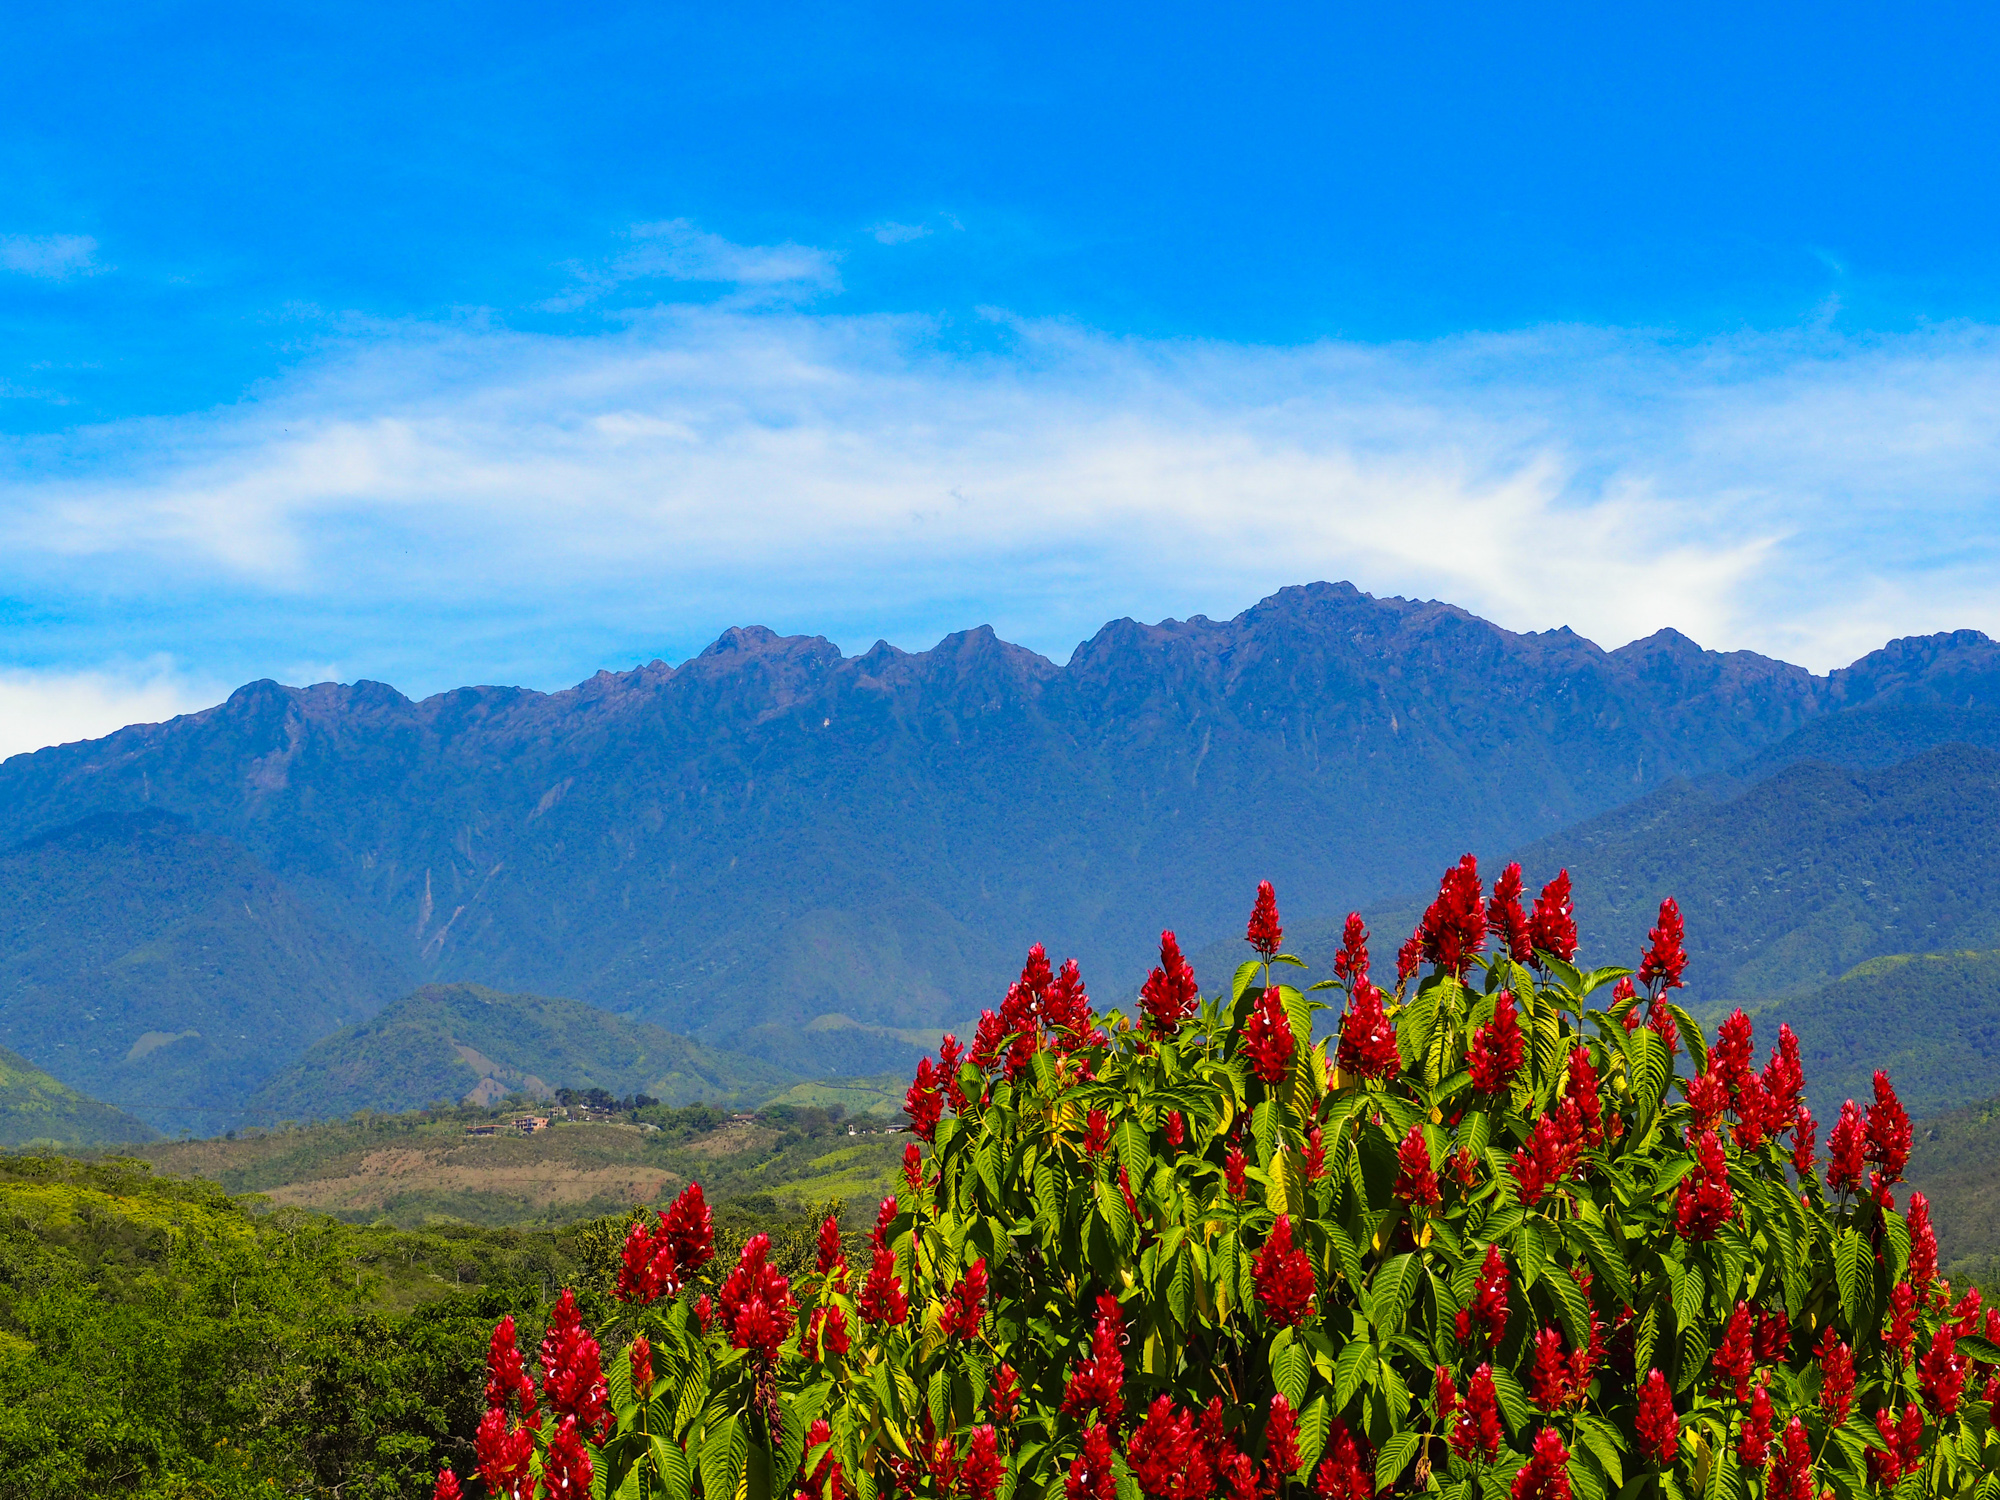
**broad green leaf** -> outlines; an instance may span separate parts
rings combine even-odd
[[[1415,1253],[1405,1253],[1387,1262],[1377,1270],[1370,1288],[1369,1315],[1376,1327],[1387,1333],[1394,1333],[1402,1328],[1421,1277],[1421,1267]]]
[[[688,1500],[692,1487],[693,1469],[684,1450],[678,1444],[654,1434],[648,1440],[653,1466],[668,1500]]]
[[[1304,1347],[1292,1341],[1274,1358],[1273,1378],[1278,1390],[1285,1395],[1295,1413],[1303,1409],[1311,1371],[1310,1357]]]
[[[1354,1339],[1342,1348],[1334,1366],[1335,1409],[1345,1411],[1368,1374],[1375,1357],[1374,1347],[1366,1339]]]
[[[734,1415],[723,1417],[710,1428],[701,1450],[700,1472],[706,1500],[734,1500],[746,1470],[749,1444],[747,1427]]]
[[[1415,1432],[1402,1432],[1389,1439],[1378,1455],[1376,1463],[1376,1485],[1378,1490],[1388,1492],[1415,1455],[1421,1436]]]
[[[1525,1431],[1530,1417],[1530,1404],[1525,1391],[1511,1371],[1496,1365],[1492,1372],[1496,1395],[1500,1409],[1510,1433],[1517,1437]]]
[[[1851,1327],[1860,1326],[1858,1314],[1863,1300],[1862,1281],[1864,1275],[1872,1277],[1872,1259],[1865,1242],[1851,1229],[1843,1229],[1835,1243],[1835,1270],[1841,1305]]]
[[[1545,1284],[1553,1291],[1571,1348],[1580,1350],[1587,1347],[1590,1337],[1590,1310],[1587,1298],[1579,1286],[1569,1275],[1559,1272],[1545,1278]]]

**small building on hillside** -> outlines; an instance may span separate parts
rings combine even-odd
[[[513,1124],[516,1131],[523,1135],[530,1135],[549,1128],[549,1118],[529,1115],[516,1118]]]

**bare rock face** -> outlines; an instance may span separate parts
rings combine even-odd
[[[1110,623],[1061,666],[977,628],[913,654],[882,644],[851,658],[824,639],[733,628],[691,661],[599,675],[563,693],[474,686],[413,703],[383,684],[249,685],[206,712],[12,759],[0,767],[0,848],[101,813],[162,810],[242,851],[323,922],[410,982],[464,980],[577,998],[818,1074],[859,1073],[903,1062],[921,1038],[997,1002],[1030,941],[1079,958],[1102,1003],[1117,1003],[1142,978],[1163,923],[1193,946],[1238,927],[1257,879],[1274,879],[1288,911],[1330,910],[1419,887],[1465,848],[1499,853],[1601,813],[1674,780],[1728,768],[1837,711],[1884,700],[1994,706],[2000,648],[1973,631],[1896,643],[1828,679],[1751,653],[1712,653],[1670,630],[1609,653],[1567,630],[1517,635],[1444,603],[1374,598],[1344,583],[1284,589],[1234,619]]]

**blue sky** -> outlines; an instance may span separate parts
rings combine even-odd
[[[58,6],[13,23],[0,62],[0,754],[205,702],[247,678],[381,677],[415,693],[483,679],[551,687],[657,655],[678,659],[737,622],[917,647],[982,620],[1059,659],[1107,617],[1231,613],[1280,585],[1322,576],[1462,603],[1519,630],[1570,624],[1610,646],[1663,625],[1827,669],[1894,635],[1970,624],[1999,632],[2000,210],[1995,16],[1976,7],[954,7],[447,7]]]

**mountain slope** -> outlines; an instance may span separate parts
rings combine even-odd
[[[323,1038],[253,1095],[247,1107],[260,1118],[302,1120],[341,1117],[362,1109],[391,1113],[470,1096],[480,1103],[518,1090],[545,1095],[558,1088],[603,1088],[621,1097],[642,1092],[675,1106],[703,1099],[718,1104],[757,1103],[793,1085],[797,1076],[750,1058],[711,1050],[655,1026],[633,1022],[572,1000],[502,993],[471,984],[427,986],[385,1008],[370,1020]]]
[[[229,840],[197,832],[171,813],[148,809],[93,815],[0,853],[0,1040],[83,1093],[112,1102],[160,1129],[204,1133],[239,1124],[243,1095],[319,1037],[376,1009],[402,987],[394,966],[310,909],[289,887]]]
[[[16,1147],[32,1143],[58,1143],[69,1147],[144,1142],[158,1138],[155,1130],[123,1112],[77,1093],[12,1052],[0,1047],[0,1147]]]
[[[1325,584],[1283,591],[1231,621],[1113,622],[1061,667],[976,629],[914,655],[883,645],[850,659],[823,640],[733,629],[691,662],[599,676],[563,694],[472,687],[413,703],[381,684],[246,687],[213,710],[0,764],[0,840],[103,811],[163,807],[247,850],[314,910],[413,976],[567,994],[809,1072],[858,1073],[907,1062],[920,1035],[996,1001],[1032,939],[1084,960],[1086,977],[1110,1000],[1137,987],[1163,924],[1195,944],[1233,930],[1257,879],[1274,878],[1293,910],[1335,910],[1422,887],[1463,848],[1516,848],[1671,781],[1722,771],[1840,707],[1885,701],[1980,706],[1997,648],[1974,632],[1903,642],[1827,679],[1748,653],[1706,653],[1670,630],[1609,653],[1566,630],[1518,636],[1446,605],[1380,598]]]

